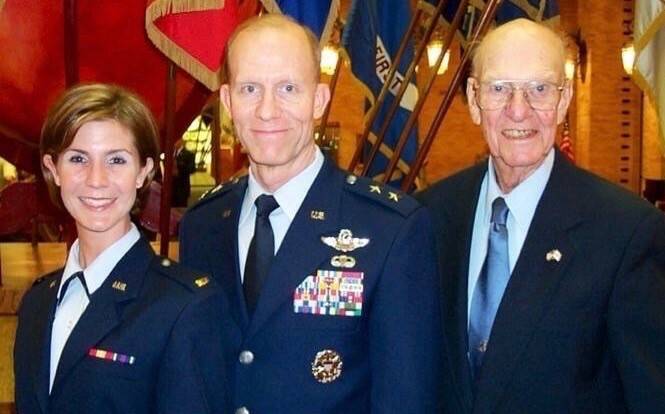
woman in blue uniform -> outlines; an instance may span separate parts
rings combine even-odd
[[[75,221],[78,238],[71,247],[64,267],[38,280],[25,296],[21,305],[15,347],[16,406],[19,414],[45,413],[224,413],[226,389],[220,347],[220,300],[218,287],[206,275],[193,273],[166,259],[157,256],[129,218],[136,205],[138,196],[146,190],[154,174],[158,158],[157,129],[149,110],[136,96],[117,86],[90,84],[75,87],[66,92],[51,109],[43,127],[40,148],[43,172],[52,200],[66,209]]]

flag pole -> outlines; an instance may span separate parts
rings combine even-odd
[[[482,14],[478,25],[457,69],[454,75],[449,88],[446,93],[432,123],[430,128],[417,153],[416,158],[401,186],[402,190],[406,191],[412,187],[430,149],[434,139],[453,100],[457,89],[462,84],[462,78],[469,68],[471,63],[471,53],[475,48],[479,39],[486,32],[495,16],[498,7],[502,0],[489,0]]]
[[[371,128],[378,114],[378,111],[384,102],[389,90],[389,86],[392,82],[396,73],[398,64],[402,57],[410,39],[420,19],[422,12],[419,8],[413,17],[398,49],[380,92],[369,112],[363,132],[357,144],[356,150],[348,168],[349,171],[354,171],[360,160],[363,150],[364,143],[367,141]],[[444,2],[447,0],[440,0]]]
[[[385,138],[385,135],[394,116],[399,106],[403,96],[415,71],[415,67],[425,51],[427,43],[431,37],[437,24],[439,14],[440,14],[448,0],[439,0],[423,39],[417,49],[413,59],[404,75],[404,81],[401,83],[400,88],[390,106],[384,121],[376,135],[376,139],[372,146],[368,157],[365,162],[361,175],[367,174]],[[392,65],[396,69],[399,62],[395,60]],[[389,87],[390,83],[386,80],[383,87]],[[408,42],[409,39],[405,36],[402,42]],[[416,14],[420,16],[421,10],[419,7]]]
[[[163,171],[160,206],[160,212],[159,216],[160,220],[160,254],[165,257],[168,256],[170,233],[171,192],[173,164],[173,150],[175,127],[176,84],[175,79],[175,65],[171,60],[168,65],[167,73],[166,96],[165,118],[164,173]]]
[[[79,81],[78,52],[77,0],[65,0],[63,5],[64,21],[64,55],[65,77],[65,86],[68,88],[78,83]]]
[[[410,132],[414,126],[435,81],[438,69],[444,57],[446,50],[450,47],[455,33],[459,27],[466,10],[468,0],[462,0],[458,6],[452,22],[443,40],[443,46],[431,73],[423,90],[419,95],[416,104],[405,125],[393,150],[393,153],[385,171],[382,182],[385,184],[389,181],[397,166],[404,148],[408,140]],[[438,14],[432,16],[433,21],[438,20]],[[422,44],[426,44],[425,40]]]

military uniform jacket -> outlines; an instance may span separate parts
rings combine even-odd
[[[193,273],[155,255],[147,241],[141,237],[118,263],[101,286],[91,295],[90,302],[70,335],[62,353],[52,389],[49,396],[49,365],[51,330],[62,269],[42,278],[27,292],[20,307],[14,354],[15,368],[17,413],[25,414],[171,413],[175,414],[224,413],[225,379],[220,358],[222,324],[219,311],[218,286],[206,276]],[[132,363],[124,360],[120,355],[133,358]],[[106,357],[98,351],[107,351]]]
[[[189,211],[181,222],[180,259],[188,266],[212,274],[224,289],[225,315],[228,319],[224,345],[236,412],[273,414],[372,413],[430,413],[435,410],[440,346],[439,298],[433,240],[428,215],[412,198],[362,178],[348,175],[326,160],[290,226],[273,262],[252,319],[247,314],[238,264],[238,224],[241,205],[247,185],[245,178],[217,189]],[[368,238],[366,246],[344,252],[323,242],[322,237],[337,238],[343,230],[349,230],[353,238]],[[345,301],[355,303],[355,316],[322,314],[325,307],[338,311]],[[311,292],[320,302],[320,308],[307,310],[304,297]],[[363,295],[349,295],[353,282]],[[354,261],[353,266],[343,267],[340,262]]]
[[[665,413],[665,233],[665,215],[634,195],[572,165],[557,151],[554,165],[498,310],[481,370],[475,384],[471,378],[467,355],[467,300],[469,255],[475,210],[487,161],[437,183],[419,197],[431,210],[439,247],[442,281],[447,364],[442,392],[447,413],[500,414],[535,413],[543,414],[578,413]]]

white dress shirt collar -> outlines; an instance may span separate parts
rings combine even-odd
[[[79,271],[84,271],[84,277],[90,294],[96,291],[103,283],[120,260],[140,238],[140,234],[135,225],[131,223],[130,230],[123,236],[106,249],[91,263],[84,270],[81,266],[79,260],[79,239],[75,241],[70,249],[58,292],[58,297],[60,297],[60,291],[64,282],[73,274]]]
[[[489,223],[491,214],[493,201],[498,197],[503,197],[517,225],[526,233],[529,227],[539,201],[547,183],[553,167],[555,150],[551,149],[540,166],[522,182],[511,191],[506,194],[502,192],[498,184],[496,174],[491,157],[489,158],[487,180],[488,186],[484,206],[484,216],[486,223]]]
[[[312,163],[298,174],[285,183],[272,194],[275,198],[280,208],[291,222],[297,213],[303,201],[322,166],[324,161],[324,157],[317,145],[314,159]],[[249,173],[248,184],[241,210],[240,223],[242,223],[250,217],[253,220],[255,216],[255,209],[254,202],[261,194],[271,194],[263,188],[256,179],[250,166]]]

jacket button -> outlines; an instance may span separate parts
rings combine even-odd
[[[254,355],[251,351],[245,350],[239,354],[239,362],[244,365],[248,365],[252,363],[254,359]]]
[[[235,414],[250,414],[249,410],[246,407],[242,406],[244,407],[239,407],[239,408],[235,410]]]

